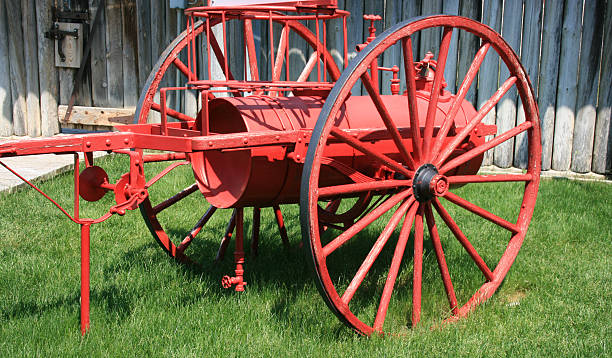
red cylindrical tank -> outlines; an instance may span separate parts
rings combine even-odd
[[[299,198],[299,186],[301,174],[301,164],[287,158],[288,150],[287,146],[267,146],[267,147],[198,153],[191,156],[192,167],[200,190],[210,203],[221,208],[240,206],[265,206],[275,203],[297,202]],[[274,130],[313,129],[325,100],[320,97],[299,96],[287,97],[248,96],[250,97],[218,98],[209,102],[209,129],[211,133],[249,133]],[[338,126],[344,129],[386,130],[370,96],[350,96],[343,106]],[[371,161],[361,153],[344,144],[335,144],[328,151],[332,159],[348,165],[367,175],[375,175],[380,165]],[[387,95],[382,98],[397,127],[409,127],[407,96]],[[440,127],[452,103],[453,95],[446,91],[440,97],[435,123],[436,128]],[[425,90],[416,92],[420,126],[423,128],[430,94]],[[467,123],[467,119],[475,116],[476,112],[469,102],[464,102],[455,120],[455,125],[460,128]],[[351,182],[348,178],[333,168],[320,175],[327,182],[320,185],[331,185]],[[376,142],[376,149],[399,161],[397,150],[390,139]],[[466,166],[468,172],[475,172],[480,166],[481,158],[477,158]],[[412,149],[411,139],[406,139],[408,150]]]

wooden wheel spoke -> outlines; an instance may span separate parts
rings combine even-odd
[[[374,330],[381,331],[386,317],[391,297],[397,277],[406,246],[417,210],[420,205],[414,204],[407,213],[401,229],[385,284],[373,326]]]
[[[187,248],[199,233],[203,227],[210,219],[215,212],[217,208],[211,204],[210,206],[203,216],[199,219],[195,226],[191,229],[189,234],[185,238],[177,248],[177,251],[182,252]]]
[[[276,205],[272,207],[274,211],[277,224],[281,238],[283,244],[285,248],[289,248],[289,243],[288,236],[281,209],[278,205]]]
[[[493,281],[493,274],[484,261],[467,238],[446,210],[441,204],[436,197],[433,201],[434,207],[445,223],[470,256],[478,267],[482,272],[488,281]]]
[[[344,303],[348,304],[361,284],[382,250],[395,229],[409,208],[414,203],[414,198],[410,198],[405,201],[393,215],[387,224],[358,270],[354,277],[341,298]]]
[[[233,235],[234,230],[236,227],[237,215],[240,208],[234,208],[229,222],[228,223],[225,233],[222,239],[216,256],[215,261],[220,261],[224,258],[225,254],[230,242]]]
[[[323,247],[322,252],[323,256],[327,257],[337,249],[344,244],[369,225],[400,202],[408,197],[412,194],[412,189],[408,189],[391,197],[377,207],[361,218],[346,230],[333,240]]]
[[[438,108],[438,102],[440,91],[442,87],[443,77],[444,71],[453,30],[451,27],[445,27],[443,31],[442,40],[439,51],[432,89],[430,100],[428,106],[422,145],[423,159],[425,161],[429,161],[430,159],[431,148],[430,148],[433,135],[434,122]]]
[[[408,180],[381,180],[379,181],[375,181],[363,183],[359,183],[339,185],[335,186],[325,187],[319,189],[319,199],[323,198],[334,197],[339,195],[350,194],[372,191],[394,189],[401,187],[411,186],[412,182]]]
[[[288,26],[284,26],[280,35],[280,42],[278,48],[273,70],[272,79],[273,82],[279,81],[282,71],[282,66],[285,60],[285,54],[287,49],[288,43],[288,34],[289,36]]]
[[[410,153],[408,151],[402,141],[400,134],[377,89],[374,85],[370,76],[366,70],[361,77],[363,83],[386,127],[402,158],[411,169],[416,169],[416,164]]]
[[[480,183],[507,182],[518,182],[523,181],[527,182],[532,180],[533,175],[526,173],[528,174],[508,174],[486,175],[463,175],[447,177],[450,184],[457,184]]]
[[[312,53],[304,68],[298,77],[297,82],[306,82],[309,77],[314,69],[317,63],[317,57],[316,53]]]
[[[254,257],[258,255],[259,241],[260,228],[261,218],[261,209],[258,207],[253,207],[253,222],[252,226],[251,249],[251,253]]]
[[[484,118],[488,113],[501,99],[516,82],[518,77],[512,76],[505,81],[504,83],[482,107],[477,114],[453,139],[435,160],[436,165],[441,165],[452,153],[470,133]]]
[[[418,115],[416,99],[416,89],[415,76],[414,61],[412,49],[412,41],[410,36],[402,39],[403,54],[407,93],[410,124],[412,137],[413,149],[415,155],[415,159],[419,162],[422,157],[421,146],[421,138],[420,127],[418,119]]]
[[[196,75],[191,71],[189,69],[177,56],[172,62],[173,65],[184,75],[189,79],[193,78],[197,79]]]
[[[464,100],[483,62],[490,47],[490,43],[486,42],[481,46],[474,59],[463,80],[461,85],[448,113],[438,134],[432,151],[432,157],[436,157],[443,144],[445,139]]]
[[[187,115],[170,108],[166,107],[166,114],[169,116],[182,121],[195,121],[196,119]],[[162,108],[160,104],[154,102],[152,103],[151,104],[151,109],[153,110],[161,113]]]
[[[463,154],[447,162],[440,170],[440,174],[444,174],[453,169],[484,153],[488,150],[510,139],[527,130],[533,126],[532,122],[524,122],[519,125],[511,129],[483,144],[474,148]]]
[[[209,30],[210,39],[210,43],[211,47],[220,66],[223,73],[227,80],[233,80],[235,79],[230,69],[225,67],[226,59],[224,54],[213,32]]]
[[[457,205],[485,219],[514,233],[518,233],[520,231],[516,224],[511,223],[488,211],[468,201],[449,191],[444,196],[444,198]]]
[[[430,236],[434,249],[439,269],[452,312],[457,315],[458,309],[457,299],[448,268],[435,221],[431,207],[431,204],[427,204],[425,208],[425,214]]]
[[[421,306],[422,267],[423,261],[423,207],[420,206],[415,219],[414,253],[413,258],[413,289],[412,312],[412,325],[414,328],[420,320]]]
[[[166,200],[158,204],[153,208],[153,212],[155,215],[164,210],[175,204],[198,190],[197,182],[184,189],[178,193]]]
[[[409,178],[413,176],[414,172],[409,170],[404,167],[399,163],[390,158],[384,154],[376,152],[368,148],[360,141],[352,137],[347,134],[342,130],[335,127],[331,129],[331,134],[339,140],[351,146],[361,152],[372,157],[373,158],[395,170],[405,175]]]

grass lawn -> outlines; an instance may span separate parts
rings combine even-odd
[[[247,291],[240,294],[221,288],[221,276],[234,272],[230,252],[220,264],[211,262],[230,213],[215,215],[190,250],[203,268],[190,268],[171,261],[152,238],[138,210],[92,227],[91,298],[91,332],[82,339],[79,329],[79,229],[31,189],[0,196],[0,357],[29,356],[80,356],[283,357],[288,356],[339,357],[456,356],[611,356],[612,332],[612,184],[547,179],[541,183],[536,210],[524,245],[506,280],[495,295],[466,319],[440,328],[441,319],[445,317],[446,301],[432,248],[426,234],[423,289],[423,323],[398,337],[359,337],[341,323],[325,305],[316,288],[305,252],[297,247],[301,239],[298,206],[285,206],[284,211],[293,249],[283,251],[271,210],[263,210],[260,255],[254,260],[247,258]],[[481,184],[457,189],[457,193],[506,218],[514,218],[521,184]],[[479,273],[448,230],[440,233],[461,303],[478,287]],[[494,258],[505,246],[494,228],[448,204],[448,209],[485,258]],[[182,235],[181,228],[190,228],[206,207],[203,199],[193,194],[165,217],[170,234]],[[42,188],[70,208],[72,180],[70,172],[40,184]],[[151,189],[151,196],[166,198],[184,187],[189,175],[186,171]],[[101,201],[83,208],[82,216],[98,216],[114,202],[110,193]],[[127,163],[121,158],[106,158],[103,165],[115,180]],[[348,275],[361,263],[359,254],[339,261]],[[401,275],[410,278],[412,257],[405,258]],[[400,289],[395,294],[410,306],[410,286],[405,292]],[[376,236],[380,225],[359,237]],[[245,232],[250,233],[250,211]]]

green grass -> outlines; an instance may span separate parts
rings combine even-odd
[[[92,227],[91,298],[91,332],[82,339],[79,330],[79,229],[31,189],[0,196],[0,357],[27,356],[111,356],[264,357],[309,356],[317,357],[476,356],[609,356],[612,339],[612,315],[609,305],[612,300],[612,186],[604,183],[589,183],[564,180],[543,180],[534,217],[522,249],[506,280],[494,296],[467,318],[454,324],[434,329],[448,311],[431,246],[426,240],[423,288],[423,324],[400,337],[359,337],[337,320],[319,296],[304,252],[296,247],[300,239],[298,206],[287,206],[284,211],[293,248],[287,252],[282,248],[270,210],[263,211],[260,256],[255,260],[247,259],[247,291],[240,294],[221,288],[220,277],[233,271],[230,253],[219,265],[211,262],[230,213],[218,214],[200,235],[203,239],[194,244],[191,251],[204,268],[183,267],[167,257],[151,237],[138,210]],[[515,217],[520,197],[520,184],[493,184],[459,188],[456,192],[506,219]],[[505,233],[446,203],[447,208],[490,265],[504,248]],[[482,282],[477,269],[443,227],[440,232],[459,298],[463,303]],[[338,254],[330,268],[334,276],[351,278],[369,241],[374,240],[383,226],[376,224],[347,246],[344,254]],[[170,233],[178,237],[202,215],[205,202],[194,195],[162,217]],[[386,250],[365,283],[362,296],[355,296],[355,310],[364,315],[376,308],[369,296],[377,293],[374,283],[385,277],[384,265],[390,254]],[[391,314],[389,320],[401,321],[410,310],[411,256],[407,256],[393,300],[407,302]],[[42,188],[71,208],[71,174],[65,174],[40,184]],[[187,174],[168,178],[165,185],[151,188],[151,195],[159,199],[185,187]],[[83,209],[83,215],[96,216],[113,203],[112,194]],[[117,178],[126,163],[123,159],[104,159],[110,178]]]

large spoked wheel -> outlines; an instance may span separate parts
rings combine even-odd
[[[210,206],[203,200],[198,201],[199,205],[194,202],[191,207],[181,209],[192,213],[195,208],[204,208],[201,213],[188,220],[182,218],[178,224],[173,214],[187,202],[195,201],[194,196],[200,196],[193,174],[186,171],[184,164],[189,167],[189,156],[185,156],[184,162],[173,162],[165,166],[159,164],[153,169],[150,164],[144,167],[149,180],[161,173],[168,173],[149,189],[150,196],[140,205],[142,215],[154,238],[169,255],[183,261],[191,261],[184,252],[218,208]],[[162,112],[159,97],[160,88],[166,79],[171,78],[173,73],[177,72],[183,76],[183,84],[193,75],[186,64],[181,59],[188,57],[188,44],[195,35],[196,43],[206,44],[207,33],[211,34],[211,61],[216,61],[224,73],[225,79],[235,80],[230,67],[225,74],[225,57],[220,45],[212,30],[207,31],[207,23],[203,21],[195,22],[193,34],[186,30],[177,37],[162,54],[149,76],[141,94],[135,116],[135,123],[142,124],[154,121],[152,114]],[[283,26],[277,47],[285,48],[292,32],[315,51],[318,46],[321,61],[325,64],[330,80],[335,81],[340,76],[340,72],[332,56],[317,39],[316,35],[300,22],[274,19],[274,22]],[[291,69],[299,73],[297,82],[308,81],[317,64],[316,56],[312,56],[302,69]],[[196,109],[167,108],[167,114],[172,119],[182,121],[196,121],[189,113]],[[231,21],[244,21],[246,53],[254,49],[254,42],[251,19],[227,20],[228,25]],[[221,258],[235,225],[235,209],[225,229],[224,243],[217,256]],[[278,56],[275,61],[275,69],[280,69],[271,74],[269,81],[279,81],[285,58],[283,50],[278,52],[283,56]],[[187,176],[190,180],[181,187],[170,193],[159,188],[175,187],[177,182],[185,181]],[[266,80],[260,77],[256,66],[250,65],[251,79]],[[282,218],[279,207],[275,207],[275,212],[281,228]],[[212,18],[208,23],[211,27],[220,23],[219,19]],[[202,45],[205,51],[198,53],[198,57],[207,58],[206,45]],[[255,208],[253,216],[258,220],[260,208]],[[281,235],[286,245],[287,239],[282,227]],[[200,69],[204,76],[208,76],[207,71]],[[165,193],[156,195],[157,191]],[[259,15],[269,15],[265,12]]]
[[[421,293],[427,294],[422,306],[440,313],[450,320],[466,315],[495,292],[506,276],[523,242],[533,213],[539,184],[541,148],[538,110],[529,80],[517,56],[505,41],[489,27],[467,18],[439,15],[400,23],[380,35],[352,61],[332,90],[323,108],[309,145],[301,186],[301,222],[305,246],[309,247],[320,293],[333,312],[346,324],[362,334],[377,332],[401,332],[408,324],[416,325],[421,318]],[[321,186],[320,173],[331,143],[340,142],[350,146],[371,160],[395,171],[394,178],[334,186]],[[389,140],[394,146],[395,154],[391,155],[366,141],[361,141],[339,127],[336,119],[353,86],[362,84],[369,94],[362,101],[371,101],[374,118],[379,118],[381,127],[387,128]],[[395,43],[402,47],[405,76],[406,116],[392,117],[377,89],[372,85],[368,67]],[[452,32],[460,32],[460,36],[477,36],[482,44],[450,105],[450,110],[444,112],[440,121],[437,106],[447,56],[457,56],[448,53]],[[436,56],[437,64],[427,111],[418,111],[415,84],[415,60],[412,54],[412,36],[420,31],[439,27],[443,35]],[[330,197],[365,191],[388,195],[346,230],[321,230],[320,206]],[[501,86],[481,108],[460,125],[456,120],[457,113],[482,64],[487,52],[496,52],[510,76],[500,79]],[[526,137],[528,152],[528,168],[520,174],[479,175],[474,172],[466,176],[465,168],[480,162],[484,153],[520,135]],[[475,131],[485,116],[514,86],[524,106],[525,121],[511,128],[500,130],[488,140],[472,141]],[[479,206],[498,201],[507,202],[508,212],[494,214]],[[445,292],[447,297],[439,306],[431,299],[437,291]],[[437,269],[428,270],[423,261],[437,263]],[[424,240],[428,236],[432,246],[427,245],[424,256]],[[431,282],[435,276],[441,277],[442,285]],[[422,279],[432,276],[423,286]]]

